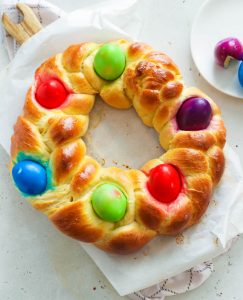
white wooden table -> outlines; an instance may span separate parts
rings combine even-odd
[[[0,300],[75,300],[79,299],[86,300],[92,299],[97,300],[107,299],[116,300],[124,298],[119,296],[93,262],[76,241],[72,240],[53,229],[45,217],[33,210],[30,206],[23,202],[11,202],[11,196],[16,199],[17,193],[12,186],[6,166],[8,162],[8,157],[1,147],[0,150],[0,281]],[[204,0],[157,0],[153,21],[149,21],[149,26],[156,29],[151,34],[149,42],[156,45],[156,39],[165,39],[165,49],[175,60],[181,69],[187,84],[197,86],[213,97],[221,107],[228,133],[227,141],[240,156],[241,161],[243,164],[243,136],[242,132],[243,118],[243,101],[228,97],[210,87],[200,75],[192,61],[189,46],[190,29],[195,13]],[[208,281],[196,290],[183,295],[173,296],[170,300],[200,300],[207,299],[214,300],[218,299],[243,300],[242,270],[243,262],[243,237],[241,237],[228,253],[215,260],[215,271]],[[51,0],[50,2],[57,5],[66,11],[70,11],[83,7],[92,1],[86,0]],[[8,63],[6,53],[1,45],[0,50],[0,69]],[[168,27],[168,34],[159,37],[159,27],[163,24]],[[103,0],[93,0],[92,3],[99,2]],[[14,216],[17,212],[19,216],[16,220]]]

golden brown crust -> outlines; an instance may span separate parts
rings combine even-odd
[[[132,43],[128,48],[127,53],[127,59],[130,61],[136,61],[144,57],[144,55],[152,50],[151,46],[148,45],[144,43],[138,42],[134,42],[136,43]]]
[[[179,69],[173,61],[163,52],[155,51],[148,45],[141,43],[131,43],[125,40],[110,41],[122,48],[126,56],[126,67],[122,75],[114,81],[105,81],[98,76],[93,68],[94,58],[101,45],[94,43],[83,43],[71,46],[64,51],[50,58],[39,67],[35,74],[35,81],[27,93],[23,113],[16,122],[11,142],[11,169],[17,161],[21,152],[26,156],[43,162],[48,169],[50,187],[43,194],[33,197],[28,197],[28,201],[37,209],[46,214],[58,229],[67,235],[81,241],[93,243],[104,251],[121,254],[127,254],[138,250],[151,240],[155,235],[175,235],[198,222],[207,209],[214,187],[219,182],[224,170],[224,158],[223,149],[226,137],[226,132],[219,108],[212,99],[196,88],[184,86]],[[167,152],[160,157],[150,160],[139,170],[123,170],[114,167],[104,168],[94,159],[86,155],[86,147],[81,138],[86,132],[89,120],[89,114],[94,104],[96,92],[110,106],[120,109],[126,109],[133,106],[144,123],[158,131],[161,145]],[[118,185],[127,196],[127,207],[124,218],[117,222],[108,222],[101,219],[94,211],[91,200],[93,191],[102,183],[112,183]],[[147,181],[151,170],[158,165],[164,163],[171,164],[177,168],[181,176],[182,188],[177,198],[170,203],[162,203],[153,198],[147,188]],[[179,130],[176,119],[176,115],[182,103],[187,99],[194,96],[206,98],[212,107],[212,118],[208,127],[199,131],[185,131]],[[57,109],[46,109],[38,104],[35,98],[36,89],[40,83],[54,77],[62,82],[68,92],[67,101]]]
[[[96,91],[88,81],[83,73],[83,63],[86,58],[97,48],[97,44],[93,43],[83,43],[76,45],[71,46],[63,53],[60,64],[65,68],[63,69],[67,70],[68,78],[74,91],[77,93],[82,93],[89,94],[93,95],[97,93]]]
[[[217,145],[221,148],[223,148],[226,142],[226,128],[225,128],[223,120],[222,121],[221,116],[218,116],[217,121],[217,123],[215,119],[215,127],[216,127],[214,131],[214,133],[217,139]]]
[[[121,78],[117,80],[112,84],[110,84],[104,85],[100,93],[101,98],[108,104],[113,107],[119,109],[126,109],[131,107],[132,105],[132,103],[130,99],[124,94],[122,78]]]
[[[105,251],[109,252],[123,255],[132,253],[140,249],[146,244],[156,235],[156,231],[145,229],[144,227],[142,231],[140,227],[137,223],[132,223],[132,224],[116,229],[111,232],[101,240],[95,243],[95,245]]]
[[[62,63],[65,69],[70,73],[80,72],[82,68],[82,64],[84,60],[92,51],[96,49],[97,45],[98,44],[92,43],[82,43],[80,44],[72,45],[66,49],[63,53],[62,58]]]
[[[133,105],[138,114],[147,126],[153,126],[153,118],[158,108],[162,102],[167,99],[172,99],[179,96],[181,94],[183,86],[181,79],[180,73],[177,67],[168,56],[163,53],[157,52],[148,52],[143,59],[136,63],[129,65],[124,72],[124,87],[128,96],[133,99]],[[142,51],[140,46],[138,51]]]
[[[161,203],[153,198],[145,188],[144,188],[143,192],[137,193],[137,199],[136,197],[137,205],[137,213],[138,217],[143,224],[150,229],[155,230],[158,234],[167,235],[173,235],[177,234],[182,231],[191,224],[190,224],[193,213],[193,208],[191,203],[189,199],[184,195],[180,195],[174,203],[170,204],[165,204]]]
[[[169,100],[174,98],[179,97],[182,92],[183,88],[183,84],[180,82],[174,81],[176,82],[172,81],[165,84],[166,85],[162,88],[161,92],[161,96],[163,100]]]
[[[189,177],[187,180],[187,191],[186,193],[188,197],[191,201],[193,207],[192,224],[197,223],[206,210],[209,204],[209,202],[212,192],[213,185],[210,176],[203,174],[204,175],[200,175],[193,177]]]
[[[70,115],[88,115],[92,109],[94,104],[95,97],[93,95],[81,94],[70,94],[68,98],[68,105],[63,106],[62,109],[63,112]]]
[[[224,155],[222,149],[216,146],[214,147],[213,147],[208,151],[208,155],[210,167],[210,174],[212,178],[214,185],[218,184],[223,174],[225,165],[225,160]]]
[[[160,133],[161,131],[165,126],[165,125],[169,125],[173,122],[167,122],[170,121],[174,117],[174,113],[178,108],[180,104],[177,97],[177,99],[174,101],[166,101],[161,103],[156,112],[153,119],[153,127],[154,127],[156,131]]]
[[[50,126],[47,132],[48,139],[50,142],[50,144],[57,146],[61,145],[67,142],[78,138],[79,137],[84,135],[88,127],[88,117],[86,116],[66,116],[56,120],[50,119],[49,122]]]
[[[42,80],[43,73],[44,75],[45,76],[59,78],[63,78],[63,74],[64,75],[60,69],[57,64],[57,56],[52,56],[43,63],[41,65],[36,71],[35,74],[35,78],[39,80]]]
[[[175,149],[171,149],[167,151],[164,155],[162,155],[161,159],[164,163],[171,164],[177,167],[184,176],[190,176],[196,174],[204,173],[208,173],[209,171],[209,166],[207,158],[204,154],[203,152],[194,149],[182,148],[177,148]]]
[[[43,142],[41,136],[36,127],[32,125],[29,121],[21,116],[19,117],[18,117],[17,121],[14,127],[14,133],[11,139],[11,156],[14,160],[15,159],[19,152],[24,152],[30,154],[35,154],[39,156],[47,156],[48,154],[48,150],[44,143]]]
[[[175,74],[180,76],[180,72],[178,67],[177,66],[169,56],[164,53],[160,51],[150,51],[145,57],[145,59],[157,64],[158,64],[163,68],[171,71]]]
[[[45,114],[43,110],[41,110],[41,108],[33,98],[33,87],[31,87],[28,91],[26,97],[26,99],[23,110],[23,117],[34,123],[38,122]]]
[[[85,203],[81,201],[77,201],[64,206],[64,207],[60,208],[57,212],[53,214],[49,217],[50,219],[58,229],[67,235],[78,240],[91,243],[95,242],[100,239],[101,239],[104,234],[104,228],[100,227],[94,225],[92,221],[90,223],[86,214],[86,209],[84,209]]]
[[[206,151],[216,143],[216,141],[215,137],[211,132],[207,131],[206,131],[202,133],[202,131],[179,131],[172,140],[171,143],[171,148],[192,148],[200,150]]]
[[[56,212],[59,208],[66,204],[71,202],[73,198],[70,192],[70,188],[68,184],[62,184],[54,187],[56,188],[47,190],[44,194],[37,196],[33,198],[27,198],[28,202],[30,202],[33,207],[47,215],[51,215],[51,214]]]
[[[53,167],[52,166],[53,172],[53,180],[55,181],[56,185],[58,185],[65,182],[69,182],[70,180],[76,172],[77,169],[85,155],[86,149],[84,142],[80,139],[75,141],[56,148],[52,153],[50,160]]]
[[[73,193],[78,195],[82,194],[89,188],[91,183],[95,181],[96,178],[98,178],[98,173],[100,169],[100,165],[93,159],[90,157],[85,157],[85,158],[82,162],[80,167],[78,171],[73,178],[71,182],[71,189]]]

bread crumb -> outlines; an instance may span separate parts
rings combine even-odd
[[[127,169],[133,169],[131,167],[125,164],[121,165]]]
[[[104,166],[105,164],[106,163],[104,158],[101,158],[101,166]]]
[[[176,237],[176,241],[177,245],[181,245],[184,244],[184,238],[183,234],[178,234]]]
[[[215,245],[218,247],[220,242],[219,239],[220,238],[216,238],[214,241]]]

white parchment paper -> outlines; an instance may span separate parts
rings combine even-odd
[[[140,251],[135,254],[127,256],[108,255],[91,245],[81,244],[110,281],[121,296],[149,286],[179,273],[206,260],[213,258],[224,252],[231,239],[237,235],[243,232],[243,176],[239,160],[231,148],[225,147],[226,170],[219,186],[215,191],[211,204],[206,214],[200,223],[176,238],[169,238],[160,237],[155,239]],[[144,27],[144,21],[149,18],[148,1],[126,0],[128,1],[110,1],[97,8],[92,8],[73,12],[52,24],[24,44],[19,50],[16,56],[9,66],[0,73],[0,142],[8,153],[13,125],[22,109],[26,92],[33,79],[34,70],[48,57],[63,50],[71,44],[86,41],[102,42],[112,39],[124,38],[135,39],[141,37],[141,31],[146,32],[147,39],[142,41],[149,42],[150,28]],[[144,126],[132,109],[125,111],[119,111],[106,106],[102,101],[98,100],[91,115],[90,129],[85,138],[90,154],[94,155],[105,166],[116,165],[120,167],[139,167],[148,160],[161,155],[163,151],[159,146],[158,137],[154,130]]]

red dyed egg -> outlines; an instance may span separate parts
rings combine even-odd
[[[40,82],[39,86],[37,87],[35,97],[38,103],[42,106],[49,109],[53,109],[61,106],[65,101],[67,97],[67,92],[64,86],[59,80],[55,79],[51,79],[43,82]]]
[[[181,190],[182,185],[181,182],[181,178],[179,173],[175,167],[169,164],[160,164],[151,170],[149,174],[149,179],[147,183],[148,190],[155,199],[163,203],[169,203],[175,200],[178,196]]]

